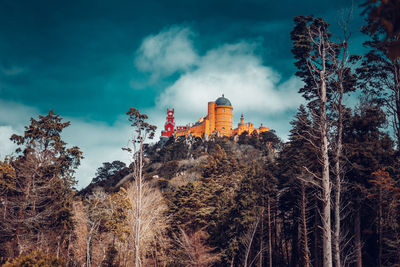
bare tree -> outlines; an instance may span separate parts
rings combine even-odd
[[[255,234],[257,230],[260,219],[259,216],[256,221],[250,226],[246,234],[242,237],[242,241],[245,248],[245,254],[243,262],[243,266],[245,267],[249,266],[249,263],[248,263],[252,245],[255,237]]]
[[[305,182],[301,182],[301,231],[303,246],[303,255],[304,265],[305,267],[309,267],[311,263],[310,262],[310,252],[308,242],[308,231],[307,222],[306,205],[307,207],[306,189]]]
[[[220,255],[212,253],[213,249],[205,244],[208,237],[208,234],[204,231],[200,230],[194,233],[189,235],[182,229],[180,229],[180,235],[175,237],[175,242],[184,252],[186,259],[183,263],[187,266],[203,267],[212,266],[212,264],[216,262],[220,259]]]
[[[331,142],[333,151],[334,166],[333,173],[335,177],[334,198],[334,220],[333,243],[333,251],[335,263],[335,266],[340,267],[342,264],[341,249],[341,241],[343,241],[343,237],[341,231],[342,212],[343,206],[341,202],[341,197],[344,171],[343,158],[343,119],[345,111],[345,107],[343,101],[345,94],[355,90],[356,79],[354,74],[352,72],[352,66],[359,58],[348,54],[348,44],[349,34],[347,28],[352,12],[350,10],[345,18],[342,14],[342,20],[339,24],[343,31],[343,40],[341,44],[329,43],[328,51],[331,56],[331,62],[334,72],[332,79],[332,99],[331,103],[335,119],[333,124],[336,126]]]
[[[140,200],[140,206],[136,205],[133,205],[133,209],[129,211],[128,218],[128,224],[131,230],[128,240],[129,245],[131,244],[134,249],[136,248],[138,241],[140,245],[138,248],[140,250],[134,252],[134,262],[140,262],[140,264],[145,264],[145,254],[153,250],[152,246],[156,243],[162,241],[167,224],[167,220],[164,214],[167,208],[161,193],[157,188],[152,188],[148,181],[142,181],[140,191],[137,190],[139,181],[134,181],[127,189],[127,196],[131,203],[136,203]],[[140,213],[137,212],[137,208],[141,209]],[[139,259],[136,259],[136,255],[139,255]],[[138,213],[140,217],[138,221]],[[139,234],[135,232],[139,230]],[[141,240],[137,240],[138,236]]]
[[[99,229],[101,225],[105,223],[105,219],[108,217],[107,214],[109,211],[109,207],[107,206],[108,202],[107,200],[108,198],[107,194],[99,190],[90,195],[87,201],[88,202],[87,209],[86,214],[87,212],[87,228],[86,251],[86,266],[90,267],[92,262],[92,248],[93,240],[99,237],[100,233]],[[97,260],[98,263],[102,261]]]
[[[73,256],[74,260],[80,265],[83,266],[86,264],[87,246],[88,233],[87,214],[84,206],[82,201],[75,201],[73,205],[73,212],[74,216],[73,217],[75,224],[74,230],[72,236],[73,241],[69,243],[69,250]]]
[[[304,87],[300,91],[306,99],[310,101],[308,105],[312,114],[313,120],[318,136],[318,142],[309,140],[318,151],[321,170],[320,176],[313,172],[309,172],[316,180],[315,184],[321,189],[320,199],[322,203],[322,210],[321,214],[322,228],[323,265],[326,267],[332,267],[331,206],[331,187],[329,155],[328,147],[329,143],[328,112],[328,102],[330,94],[328,87],[329,80],[333,73],[330,67],[332,59],[335,55],[331,55],[329,49],[331,45],[330,36],[328,29],[328,24],[320,18],[315,19],[311,17],[299,16],[295,18],[295,27],[291,34],[294,42],[293,52],[298,61],[295,63],[299,70],[296,74],[301,77],[305,83]]]
[[[143,199],[142,201],[143,193],[143,171],[144,161],[143,163],[144,155],[144,143],[147,138],[151,139],[153,138],[156,127],[146,122],[149,116],[142,114],[135,108],[130,108],[128,112],[126,113],[129,117],[129,121],[131,122],[131,125],[134,129],[134,134],[131,140],[132,148],[128,147],[123,149],[128,151],[132,153],[132,173],[135,181],[136,191],[135,213],[136,211],[135,218],[136,221],[135,226],[135,247],[134,245],[135,262],[134,266],[138,267],[142,265],[141,258],[141,241],[142,237],[141,236],[143,204]]]

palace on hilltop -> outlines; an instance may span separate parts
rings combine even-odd
[[[210,135],[215,134],[219,136],[231,136],[240,135],[244,132],[251,134],[254,132],[260,133],[269,131],[269,128],[265,127],[261,124],[260,128],[255,128],[251,122],[244,123],[244,118],[242,114],[237,128],[233,129],[233,108],[230,101],[222,95],[214,102],[208,102],[208,113],[205,117],[201,117],[198,122],[191,125],[189,124],[185,126],[175,126],[174,119],[174,110],[167,109],[167,121],[161,134],[162,137],[170,137],[174,135],[175,137],[186,136],[190,135],[202,138],[208,138]]]

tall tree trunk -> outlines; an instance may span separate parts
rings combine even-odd
[[[90,267],[91,265],[91,237],[89,236],[86,243],[86,267]]]
[[[313,228],[314,240],[314,249],[313,247],[314,253],[314,258],[315,266],[320,266],[320,262],[319,243],[318,236],[319,238],[318,231],[319,233],[318,217],[318,206],[314,207],[314,224]]]
[[[302,226],[303,246],[303,254],[304,266],[306,267],[310,267],[310,258],[309,253],[308,238],[307,229],[306,212],[306,202],[305,185],[303,181],[302,184],[302,197],[301,206]]]
[[[341,205],[341,169],[341,160],[343,145],[342,146],[343,124],[343,108],[342,103],[344,91],[342,73],[340,73],[339,80],[339,89],[338,110],[337,141],[336,145],[335,158],[335,172],[336,180],[335,182],[336,188],[335,192],[334,213],[335,226],[334,231],[334,249],[335,267],[341,267],[341,254],[340,243],[341,221],[340,211]]]
[[[273,224],[274,228],[273,235],[273,241],[272,246],[273,244],[273,251],[277,251],[277,254],[282,255],[282,250],[278,243],[278,239],[281,235],[281,233],[279,233],[283,230],[279,227],[280,223],[279,217],[277,212],[274,212],[272,216],[273,216]],[[276,261],[273,256],[272,260],[273,262]]]
[[[298,216],[297,209],[293,209],[292,219],[293,223],[293,225],[291,233],[291,240],[290,238],[291,243],[290,247],[289,256],[290,261],[289,266],[294,267],[298,266],[299,256],[299,250],[301,247],[299,244],[300,240],[299,236],[300,230],[298,229],[302,226],[298,223]]]
[[[378,218],[378,267],[381,267],[382,265],[382,219],[383,215],[382,208],[382,187],[380,187],[379,190],[379,202],[378,207],[379,211]]]
[[[355,220],[355,238],[356,256],[356,267],[362,267],[362,248],[361,239],[360,220],[360,209],[357,209]]]
[[[322,168],[322,203],[323,207],[322,210],[323,244],[323,263],[324,267],[332,267],[332,256],[331,221],[331,188],[329,168],[328,139],[328,131],[327,110],[327,99],[326,70],[325,46],[326,45],[322,44],[322,69],[320,72],[320,79],[321,83],[320,90],[320,108],[321,144]]]
[[[395,103],[393,105],[395,110],[393,111],[394,115],[393,124],[393,128],[396,135],[397,143],[397,147],[400,148],[400,59],[396,59],[398,60],[392,61],[392,67],[394,75],[394,89],[393,87],[394,95],[394,101]],[[399,38],[396,39],[399,40]]]
[[[259,260],[259,267],[262,267],[263,265],[263,261],[264,243],[264,212],[265,208],[264,205],[264,201],[263,199],[262,208],[261,220],[260,231],[260,239]]]
[[[269,267],[272,267],[272,236],[271,231],[272,233],[271,222],[271,209],[270,198],[268,195],[267,202],[267,211],[268,229],[268,251],[269,263]]]
[[[142,193],[142,178],[143,156],[143,138],[141,137],[140,126],[141,128],[140,124],[138,127],[139,131],[140,144],[139,151],[139,156],[138,163],[139,165],[137,170],[135,170],[137,173],[136,179],[137,179],[136,183],[137,189],[136,215],[137,216],[136,221],[136,233],[135,248],[135,267],[139,267],[141,266],[140,255],[140,241],[141,235],[140,237],[141,225],[141,215]]]
[[[27,187],[24,192],[25,197],[24,198],[23,203],[20,208],[18,213],[17,220],[17,224],[12,245],[14,256],[15,257],[19,256],[20,252],[19,246],[19,242],[20,232],[23,220],[24,220],[24,212],[28,205],[28,201],[30,197],[31,187],[33,178],[31,178],[27,183]]]
[[[248,261],[251,250],[252,245],[254,238],[256,232],[258,227],[259,217],[256,222],[257,223],[254,223],[252,227],[254,229],[249,229],[252,230],[250,237],[249,235],[249,240],[247,240],[248,242],[245,253],[244,264],[243,266],[246,267],[248,266]]]

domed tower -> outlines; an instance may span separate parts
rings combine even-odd
[[[215,102],[215,130],[220,133],[221,136],[230,136],[232,131],[233,117],[233,108],[230,101],[222,95],[222,97],[219,97]]]

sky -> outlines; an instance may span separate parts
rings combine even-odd
[[[73,0],[65,1],[43,0],[0,0],[0,159],[12,154],[16,147],[8,139],[13,133],[22,134],[31,117],[47,114],[52,109],[72,125],[63,131],[63,139],[71,146],[80,146],[85,158],[77,171],[78,189],[86,186],[95,175],[97,169],[104,162],[119,160],[130,163],[129,155],[120,148],[126,146],[132,132],[125,114],[129,107],[135,107],[149,116],[149,122],[157,126],[157,139],[164,125],[167,108],[175,108],[175,120],[179,126],[195,122],[207,113],[207,102],[213,101],[223,94],[231,101],[234,109],[234,126],[238,123],[241,114],[258,127],[261,123],[275,130],[284,141],[287,137],[291,121],[299,105],[304,101],[297,92],[303,83],[295,76],[294,60],[291,51],[290,31],[293,27],[293,18],[298,15],[312,15],[324,18],[331,24],[334,37],[340,39],[340,28],[338,24],[343,13],[354,7],[349,27],[351,32],[350,47],[353,53],[362,53],[362,43],[365,38],[360,32],[363,21],[358,1],[340,0],[333,1],[323,0],[283,0],[279,1],[265,0],[149,0],[145,1],[127,0]]]

